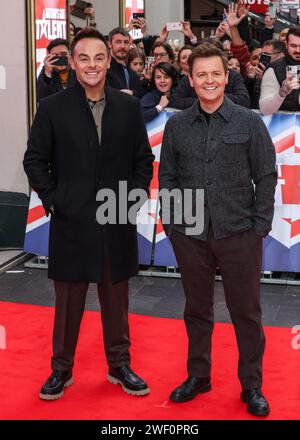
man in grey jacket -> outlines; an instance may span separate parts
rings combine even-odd
[[[261,416],[269,414],[269,405],[262,393],[262,362],[265,344],[265,339],[261,321],[260,290],[260,277],[262,257],[262,240],[271,229],[274,207],[274,196],[277,179],[274,145],[263,122],[257,114],[235,104],[223,95],[228,78],[227,60],[222,52],[213,45],[203,44],[189,57],[190,81],[199,98],[192,107],[177,114],[167,122],[163,140],[159,176],[160,188],[169,190],[204,189],[204,228],[195,235],[190,235],[191,228],[185,228],[185,223],[175,225],[176,221],[164,225],[172,244],[181,272],[186,299],[184,318],[189,340],[188,357],[188,379],[171,393],[170,399],[175,402],[182,402],[193,399],[196,395],[210,390],[211,350],[211,338],[214,322],[213,307],[214,280],[217,267],[221,270],[227,304],[235,330],[239,352],[238,376],[242,387],[241,400],[248,404],[247,409],[253,414]]]

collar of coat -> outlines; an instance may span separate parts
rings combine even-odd
[[[227,122],[229,122],[231,118],[234,107],[234,105],[230,99],[225,96],[224,95],[224,100],[221,106],[217,112],[212,114],[215,115],[219,115]],[[198,99],[197,99],[192,106],[187,111],[189,114],[192,123],[196,120],[202,119],[203,117],[200,112],[199,109],[199,103]]]
[[[74,86],[77,96],[81,106],[87,110],[91,110],[88,102],[86,96],[85,90],[80,83],[76,79]],[[106,83],[104,91],[105,97],[105,105],[107,106],[110,102],[112,97],[111,96],[111,89]]]

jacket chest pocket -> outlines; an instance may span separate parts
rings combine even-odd
[[[236,133],[232,134],[228,134],[222,136],[220,144],[220,148],[217,154],[217,162],[224,166],[233,166],[247,160],[247,151],[248,147],[249,137],[248,133]]]

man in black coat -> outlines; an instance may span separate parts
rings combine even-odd
[[[130,35],[124,28],[114,28],[109,35],[109,46],[111,50],[111,62],[107,77],[108,84],[112,87],[129,94],[134,95],[140,98],[143,94],[140,84],[140,79],[137,74],[126,65],[127,56],[130,49]]]
[[[226,96],[234,103],[244,107],[249,108],[250,106],[250,98],[244,80],[240,74],[232,70],[229,71],[228,83],[226,84],[225,91]],[[190,84],[188,76],[185,76],[179,83],[179,84],[172,95],[169,104],[169,106],[173,108],[182,110],[186,109],[190,107],[197,101],[197,97],[196,93],[194,89]]]
[[[96,30],[87,28],[79,33],[73,41],[71,51],[71,64],[76,72],[77,82],[75,86],[41,101],[32,128],[24,161],[24,167],[31,185],[37,192],[42,201],[47,214],[51,213],[49,245],[49,277],[54,280],[56,299],[56,305],[53,341],[52,373],[41,389],[40,398],[53,401],[63,396],[64,388],[72,384],[72,373],[75,351],[89,282],[97,283],[101,310],[105,349],[109,370],[108,379],[111,383],[120,384],[128,394],[143,395],[149,392],[147,384],[130,369],[128,314],[128,279],[138,272],[138,259],[136,226],[128,222],[102,225],[98,223],[96,194],[102,189],[108,189],[116,195],[116,206],[120,206],[118,190],[120,181],[127,182],[128,190],[138,188],[147,191],[152,177],[152,165],[153,159],[138,99],[105,86],[106,76],[110,61],[109,49],[103,36]]]

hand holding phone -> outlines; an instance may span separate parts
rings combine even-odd
[[[166,24],[167,28],[168,33],[169,32],[172,31],[182,31],[183,29],[182,23],[180,22],[171,22]]]
[[[271,61],[271,55],[264,53],[262,53],[260,59],[260,61],[258,61],[266,67],[268,67],[270,65]]]

